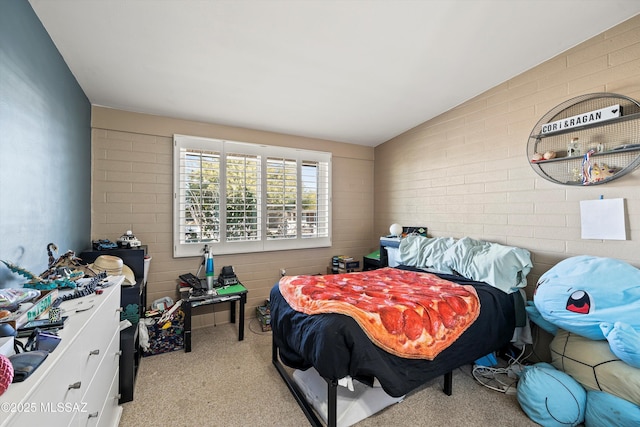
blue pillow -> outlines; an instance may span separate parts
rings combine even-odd
[[[585,415],[585,427],[592,427],[629,426],[640,426],[640,407],[626,400],[605,392],[597,391],[587,391],[587,405]]]
[[[533,421],[546,427],[574,427],[584,422],[587,393],[583,387],[569,375],[558,370],[548,363],[537,363],[537,364],[525,367],[518,383],[517,390],[517,398],[523,410]]]

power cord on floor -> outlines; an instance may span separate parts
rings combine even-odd
[[[524,357],[526,346],[522,346],[522,350],[518,356],[514,358],[509,356],[510,359],[506,367],[491,367],[474,364],[472,371],[473,377],[482,385],[492,390],[512,395],[517,393],[517,383],[523,368],[521,361]]]
[[[535,358],[535,360],[540,361],[544,360],[544,358],[537,354],[535,350],[540,339],[540,334],[542,330],[542,328],[541,328],[534,323],[532,323],[531,328],[533,333],[532,335],[531,354],[526,358],[529,358],[532,354]]]

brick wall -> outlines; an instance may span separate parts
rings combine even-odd
[[[625,22],[411,130],[375,148],[375,229],[378,235],[386,233],[390,224],[396,222],[406,225],[427,225],[431,236],[473,237],[529,249],[533,253],[535,267],[529,278],[530,288],[542,273],[560,260],[578,254],[616,257],[640,266],[640,174],[640,170],[605,185],[586,187],[573,187],[554,184],[538,176],[531,168],[526,152],[529,135],[542,116],[557,105],[578,95],[597,92],[614,92],[640,100],[640,15]],[[579,200],[598,199],[601,194],[606,198],[626,198],[630,233],[627,241],[582,240],[580,236]]]
[[[187,272],[196,273],[201,261],[201,257],[173,258],[172,243],[173,146],[171,137],[174,133],[328,151],[333,152],[333,247],[316,249],[214,256],[217,271],[224,265],[233,265],[238,276],[249,290],[246,316],[255,317],[255,307],[262,304],[279,277],[280,268],[285,268],[288,274],[310,274],[325,273],[333,255],[347,253],[359,258],[372,250],[371,237],[373,230],[373,148],[208,124],[93,107],[92,130],[92,239],[107,238],[114,241],[129,228],[146,245],[152,258],[149,275],[148,303],[167,295],[177,300],[176,287],[178,275]],[[213,323],[212,307],[208,306],[195,313],[194,328]],[[228,312],[217,313],[215,321],[220,324],[228,321]]]

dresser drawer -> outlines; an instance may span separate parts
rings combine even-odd
[[[88,384],[82,384],[80,374],[77,369],[81,358],[79,352],[70,352],[62,358],[49,370],[46,380],[33,393],[26,402],[31,408],[29,412],[20,412],[10,425],[16,426],[37,425],[47,425],[64,426],[68,425],[75,412],[82,410],[81,398]],[[53,357],[53,353],[47,357]]]
[[[81,372],[82,380],[88,384],[91,380],[98,367],[102,362],[103,358],[114,353],[107,349],[112,343],[114,334],[119,335],[119,323],[120,319],[119,304],[119,299],[117,293],[110,293],[100,310],[94,314],[91,320],[83,329],[76,340],[81,346],[82,359],[76,369]],[[101,296],[97,296],[94,298],[101,298]],[[120,346],[117,344],[116,349]]]
[[[110,386],[107,393],[104,397],[97,397],[95,396],[90,399],[97,405],[91,405],[87,412],[83,413],[79,413],[73,423],[74,426],[85,427],[118,427],[123,408],[118,404],[119,398],[118,388],[119,386],[119,372],[116,366],[116,371],[112,376]]]
[[[105,410],[110,412],[118,408],[118,388],[113,389],[112,382],[118,380],[119,376],[119,360],[120,356],[119,343],[119,333],[114,333],[110,344],[106,350],[100,364],[95,371],[90,383],[86,389],[86,393],[82,398],[83,410],[77,413],[72,423],[73,426],[94,426],[99,424],[99,419],[104,417],[108,418],[112,415],[105,415]]]
[[[83,401],[89,402],[96,409],[100,408],[105,397],[113,375],[119,368],[120,351],[119,348],[119,334],[117,333],[112,336],[110,344],[106,350],[99,366],[95,369],[93,377],[90,380],[89,387],[85,395],[83,395]]]

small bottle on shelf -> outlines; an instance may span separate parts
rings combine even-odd
[[[571,139],[572,140],[568,143],[567,150],[567,156],[580,156],[581,152],[579,142],[579,138],[575,137]]]

